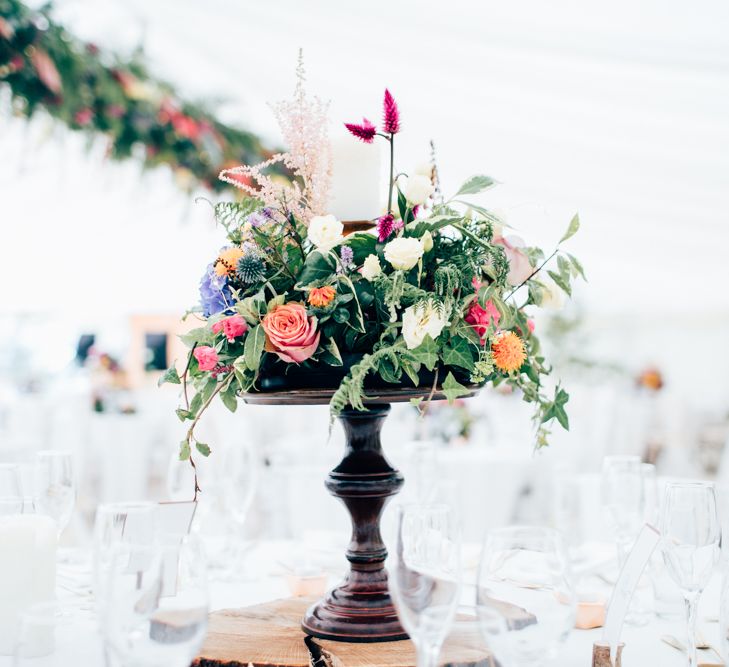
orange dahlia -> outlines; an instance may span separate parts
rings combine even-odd
[[[215,262],[215,271],[218,276],[225,276],[235,273],[238,262],[243,255],[243,250],[238,247],[227,247],[222,250]]]
[[[510,331],[506,331],[499,334],[494,338],[491,345],[491,349],[495,365],[501,370],[505,372],[509,372],[518,370],[526,359],[526,355],[523,341],[514,333]]]
[[[330,286],[326,286],[319,288],[312,288],[309,293],[308,298],[309,305],[319,308],[323,308],[329,305],[336,295],[336,291],[334,287]]]

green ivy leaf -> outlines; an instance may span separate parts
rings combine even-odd
[[[214,336],[211,330],[206,327],[199,327],[193,329],[186,333],[179,336],[180,339],[186,346],[191,347],[196,344],[199,345],[212,345],[214,342]]]
[[[587,281],[583,268],[580,262],[572,255],[568,253],[565,253],[569,260],[574,270],[573,275],[579,275],[583,280]]]
[[[472,203],[470,202],[460,201],[458,202],[470,208],[493,225],[498,225],[504,227],[511,228],[511,226],[495,214],[484,207]]]
[[[179,460],[184,461],[189,460],[191,452],[190,448],[190,444],[188,440],[184,440],[180,442]]]
[[[182,408],[178,408],[175,412],[180,421],[183,422],[189,419],[193,419],[194,417],[190,411]]]
[[[237,396],[236,394],[237,386],[237,382],[231,381],[228,387],[223,391],[220,394],[223,403],[231,412],[235,412],[238,406]]]
[[[419,373],[420,367],[420,363],[416,362],[412,362],[406,359],[401,359],[401,366],[403,370],[408,376],[412,382],[415,387],[418,387],[420,383]]]
[[[197,392],[193,397],[190,402],[189,411],[193,418],[196,416],[202,405],[203,401],[203,397],[201,392]]]
[[[451,366],[457,366],[468,370],[472,370],[474,366],[474,348],[465,338],[459,337],[454,337],[443,349],[442,357],[445,364]]]
[[[578,230],[580,225],[579,216],[578,214],[575,214],[571,220],[567,229],[567,230],[561,239],[560,238],[559,244],[572,237]]]
[[[452,372],[449,372],[442,386],[442,392],[446,397],[449,403],[451,404],[458,398],[466,395],[470,393],[470,390],[458,382],[454,377]]]
[[[200,442],[196,442],[196,449],[199,451],[202,456],[207,457],[210,455],[211,451],[209,445]]]
[[[326,280],[336,273],[336,260],[328,253],[323,253],[319,250],[313,250],[307,257],[302,271],[298,278],[298,282],[297,286],[305,286],[313,282],[321,280]]]
[[[174,365],[170,367],[162,374],[158,380],[158,387],[166,383],[177,384],[181,384],[180,378]]]
[[[367,256],[376,252],[376,248],[377,238],[372,234],[368,232],[356,232],[347,237],[345,245],[349,246],[352,250],[354,255],[354,263],[358,265],[363,263]]]
[[[464,182],[454,196],[457,197],[461,195],[477,194],[495,185],[496,181],[490,177],[483,175],[474,175]]]
[[[547,271],[548,274],[552,279],[567,295],[571,297],[571,287],[569,283],[569,278],[565,279],[562,274],[552,271]]]
[[[439,358],[438,353],[438,346],[437,344],[430,335],[426,335],[421,345],[410,351],[410,355],[413,359],[422,363],[430,371],[434,370]]]
[[[244,343],[244,354],[245,366],[252,371],[256,371],[259,369],[265,344],[265,331],[260,324],[249,330]]]
[[[324,361],[330,366],[340,366],[343,364],[342,359],[342,355],[336,341],[331,337],[324,345],[324,349],[322,353],[322,361]]]

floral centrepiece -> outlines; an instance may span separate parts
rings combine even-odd
[[[277,156],[296,176],[287,186],[262,174],[263,165],[226,170],[220,177],[231,182],[231,173],[256,177],[259,186],[240,186],[250,197],[241,202],[215,204],[216,221],[226,230],[227,243],[208,266],[200,285],[201,325],[182,337],[191,350],[182,373],[171,367],[161,380],[183,384],[184,405],[176,413],[190,425],[181,446],[181,459],[188,459],[194,446],[206,456],[211,448],[197,440],[194,429],[205,409],[217,395],[233,411],[241,394],[265,390],[264,380],[272,374],[281,378],[300,365],[311,373],[333,371],[331,414],[336,415],[348,407],[364,411],[368,393],[384,386],[419,387],[425,397],[439,392],[451,401],[470,393],[475,385],[507,383],[535,406],[538,446],[546,444],[550,423],[555,420],[567,429],[566,392],[559,384],[544,387],[550,369],[541,353],[531,314],[545,302],[555,300],[555,287],[570,295],[572,279],[584,275],[578,259],[562,250],[562,244],[578,230],[580,220],[575,215],[551,255],[503,233],[504,222],[490,210],[470,201],[470,197],[495,186],[495,180],[481,175],[470,177],[449,200],[441,197],[436,164],[424,172],[394,175],[394,138],[402,129],[401,113],[390,91],[385,92],[382,128],[368,121],[345,124],[355,141],[385,140],[391,149],[390,175],[386,213],[373,211],[372,230],[347,234],[346,225],[326,210],[328,175],[324,105],[305,98],[302,71],[293,102],[275,107],[292,152]],[[422,411],[428,404],[420,399],[415,402]]]

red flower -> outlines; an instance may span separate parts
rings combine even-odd
[[[86,107],[81,109],[74,114],[74,119],[77,124],[81,126],[86,126],[92,121],[94,117],[94,111],[90,108]]]
[[[247,323],[241,315],[233,315],[217,322],[212,325],[212,331],[215,333],[223,332],[230,343],[234,342],[235,338],[243,335],[248,329]]]
[[[393,134],[400,132],[400,124],[399,111],[395,100],[387,88],[384,93],[383,112],[383,127],[384,131]]]
[[[364,118],[361,125],[345,123],[345,126],[351,134],[366,143],[372,143],[376,134],[376,128],[368,119]]]
[[[381,216],[378,220],[377,225],[378,239],[381,244],[388,239],[394,230],[394,219],[393,215],[388,213],[388,214]]]
[[[500,318],[500,314],[491,300],[488,300],[483,308],[479,305],[477,301],[473,301],[465,317],[465,321],[472,325],[481,340],[482,345],[486,343],[485,335],[492,322],[494,327],[498,327]]]
[[[209,371],[214,370],[218,362],[218,356],[216,351],[213,347],[207,346],[199,346],[194,349],[193,355],[198,362],[199,369],[202,371]]]

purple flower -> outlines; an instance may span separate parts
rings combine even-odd
[[[340,250],[340,257],[342,265],[345,270],[349,268],[353,265],[354,261],[354,254],[352,248],[348,246],[342,246]]]
[[[272,212],[267,208],[263,208],[250,214],[247,220],[254,228],[260,227],[268,222],[272,219]]]
[[[215,273],[214,264],[210,263],[208,266],[205,273],[200,282],[200,302],[203,312],[203,314],[206,318],[229,309],[232,299],[232,294],[230,290],[226,276],[219,276]]]
[[[400,120],[398,107],[393,97],[387,88],[384,93],[383,112],[383,127],[384,131],[393,134],[400,132]]]

